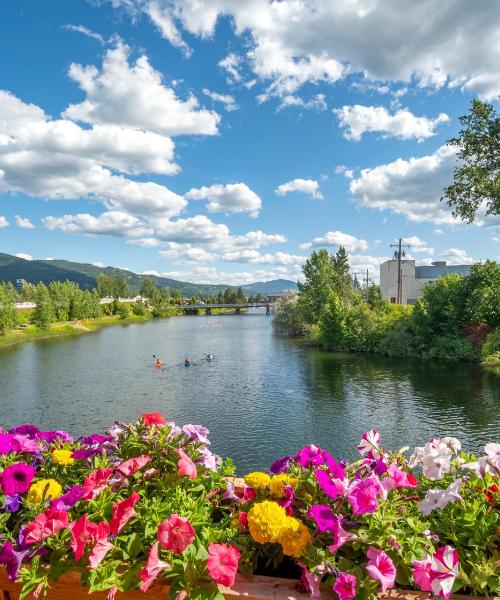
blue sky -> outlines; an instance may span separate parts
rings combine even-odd
[[[500,36],[500,17],[496,0],[412,3],[408,0],[309,0],[244,0],[78,0],[66,1],[3,0],[0,9],[0,251],[36,258],[51,257],[123,267],[197,282],[238,284],[281,277],[297,279],[303,261],[313,249],[323,247],[335,252],[341,243],[349,252],[353,272],[368,270],[376,280],[380,263],[391,254],[390,244],[400,236],[412,244],[408,254],[424,264],[442,258],[454,264],[500,257],[500,218],[481,215],[473,226],[455,220],[439,198],[443,186],[449,182],[457,159],[444,142],[459,130],[458,117],[466,112],[474,95],[495,103],[500,93],[500,48],[492,42]]]

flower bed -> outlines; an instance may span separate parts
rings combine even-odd
[[[187,425],[181,428],[157,414],[145,414],[136,424],[117,424],[105,435],[96,434],[76,440],[62,431],[43,432],[28,424],[0,433],[0,563],[6,567],[0,581],[5,600],[33,593],[38,596],[50,588],[48,597],[56,600],[91,592],[102,598],[159,598],[212,600],[244,595],[248,598],[291,598],[303,592],[334,599],[374,598],[380,595],[415,597],[411,589],[448,598],[454,592],[491,596],[500,593],[500,444],[486,444],[484,455],[478,458],[462,451],[456,438],[435,438],[406,458],[406,448],[394,453],[383,450],[376,430],[365,433],[358,448],[362,458],[351,465],[336,461],[327,451],[312,445],[275,462],[267,473],[248,473],[244,483],[231,479],[235,470],[230,459],[223,463],[209,448],[208,431],[201,426]],[[296,581],[272,579],[261,575],[294,576]]]

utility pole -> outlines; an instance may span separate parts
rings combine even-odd
[[[402,247],[412,247],[408,244],[403,244],[401,238],[398,239],[398,244],[391,244],[390,247],[396,247],[397,249],[394,253],[394,259],[397,259],[398,263],[397,270],[398,268],[397,293],[397,297],[396,304],[402,304],[402,279],[401,260],[406,254]]]

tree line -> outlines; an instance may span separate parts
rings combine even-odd
[[[304,282],[299,284],[300,295],[296,301],[284,306],[276,315],[274,323],[278,331],[304,336],[312,343],[333,351],[371,352],[394,356],[481,361],[493,366],[500,363],[500,266],[494,261],[473,265],[469,275],[450,274],[426,285],[422,298],[413,306],[394,305],[382,298],[379,286],[373,285],[364,290],[357,290],[349,274],[349,265],[346,251],[341,247],[336,254],[330,254],[325,250],[314,251],[303,266]]]

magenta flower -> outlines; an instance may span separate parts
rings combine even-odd
[[[9,581],[16,581],[19,575],[20,568],[25,557],[29,552],[29,550],[20,551],[16,551],[10,541],[5,543],[0,552],[0,564],[5,565]]]
[[[148,552],[148,559],[146,564],[139,574],[141,581],[140,587],[141,591],[146,592],[154,582],[161,571],[169,567],[169,563],[160,560],[158,550],[158,542],[155,542],[150,548]]]
[[[396,488],[414,488],[418,486],[417,479],[412,475],[400,469],[393,462],[387,469],[387,476],[382,481],[382,485],[386,491],[389,491]]]
[[[0,475],[0,486],[4,494],[9,496],[13,496],[27,492],[35,475],[35,469],[23,462],[19,462],[6,467]]]
[[[160,524],[157,535],[161,546],[167,550],[171,550],[175,553],[180,554],[192,543],[195,537],[195,531],[189,522],[187,518],[178,515],[174,513]]]
[[[141,498],[137,492],[133,492],[129,497],[122,501],[114,504],[112,508],[112,518],[110,522],[110,530],[111,534],[116,535],[120,532],[130,519],[136,515],[134,508],[135,505]]]
[[[62,442],[73,442],[73,437],[66,432],[61,430],[57,430],[55,431],[49,431],[39,432],[35,437],[43,440],[50,444],[52,444],[59,440]]]
[[[15,446],[13,438],[13,435],[9,434],[1,433],[0,431],[0,455],[5,455],[15,451]]]
[[[320,469],[316,469],[314,473],[319,486],[324,493],[333,499],[337,498],[339,494],[343,489],[343,485],[341,485],[341,480],[334,480],[329,476],[327,472]]]
[[[238,567],[240,552],[233,544],[228,545],[211,543],[208,547],[209,555],[207,562],[207,568],[209,576],[218,584],[228,587],[233,587]]]
[[[39,452],[38,441],[28,436],[20,434],[14,434],[12,437],[14,448],[17,453],[36,454]]]
[[[380,457],[380,450],[379,445],[380,439],[380,435],[374,428],[369,431],[363,433],[360,443],[357,447],[358,451],[364,456],[373,460],[374,460]]]
[[[356,594],[356,585],[357,581],[355,576],[341,571],[339,572],[335,582],[333,586],[333,590],[338,594],[340,600],[351,600]]]
[[[324,462],[321,448],[311,444],[308,446],[301,449],[298,453],[295,459],[303,468],[308,468],[312,466],[321,466]]]
[[[284,499],[279,501],[278,504],[285,508],[286,511],[289,516],[293,514],[293,508],[292,506],[295,496],[294,488],[291,486],[285,486],[283,492],[284,490]]]
[[[431,558],[431,563],[430,573],[431,585],[433,593],[447,600],[449,598],[455,580],[459,572],[459,558],[457,550],[450,546],[446,545],[439,548]]]
[[[369,560],[366,568],[371,578],[380,581],[382,593],[388,589],[394,587],[396,574],[396,569],[392,560],[384,551],[373,547],[369,547],[367,553],[368,558]]]
[[[332,510],[329,506],[315,504],[317,505],[312,505],[308,512],[308,516],[314,520],[318,529],[322,532],[326,532],[331,531],[335,524],[335,516]]]
[[[111,441],[112,438],[108,436],[104,436],[100,434],[94,433],[94,434],[82,438],[81,442],[85,445],[91,446],[104,444],[106,442]]]
[[[195,463],[192,460],[181,448],[175,450],[179,457],[178,464],[178,472],[180,476],[186,476],[193,481],[197,476],[197,471]]]
[[[23,424],[10,429],[8,433],[13,434],[17,434],[29,437],[35,438],[41,433],[39,429],[35,426],[30,424]]]
[[[369,477],[355,483],[348,494],[348,500],[351,505],[352,509],[354,515],[362,515],[368,513],[375,512],[378,508],[379,505],[378,500],[379,495],[383,496],[384,491],[377,478],[373,477]]]
[[[322,457],[327,467],[328,473],[335,479],[345,479],[345,472],[342,466],[324,449],[322,452]]]

